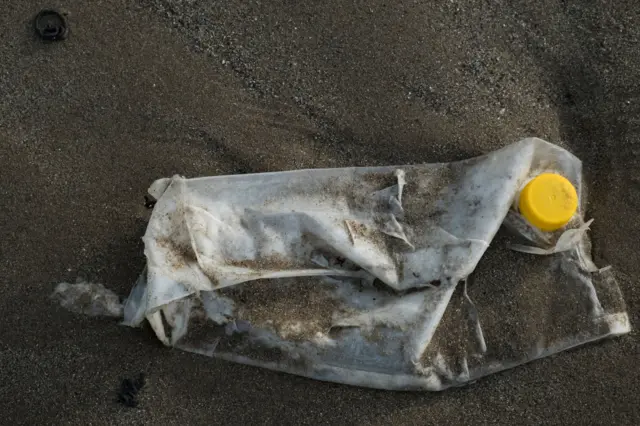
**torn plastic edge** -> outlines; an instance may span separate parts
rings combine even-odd
[[[523,253],[539,255],[549,255],[570,250],[576,247],[580,243],[585,233],[591,228],[589,228],[594,219],[591,219],[578,228],[566,230],[559,238],[555,246],[549,249],[545,249],[538,247],[516,244],[508,244],[507,247],[512,250]]]

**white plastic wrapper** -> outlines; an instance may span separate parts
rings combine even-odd
[[[149,191],[157,201],[144,238],[147,267],[129,297],[124,310],[125,323],[135,326],[147,319],[160,340],[167,345],[215,357],[329,381],[393,390],[441,390],[578,345],[631,330],[624,303],[610,269],[599,270],[590,259],[590,247],[582,214],[585,201],[582,186],[580,161],[567,151],[539,139],[527,139],[485,156],[454,163],[401,166],[310,170],[186,179],[178,176],[154,182]],[[578,189],[580,209],[566,229],[550,234],[534,229],[512,208],[521,188],[531,178],[545,171],[565,175]],[[503,224],[511,233],[498,231]]]

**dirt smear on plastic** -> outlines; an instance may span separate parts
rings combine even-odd
[[[251,281],[229,288],[221,290],[221,295],[234,301],[237,307],[236,314],[238,319],[250,322],[252,326],[272,330],[283,338],[290,340],[300,340],[313,338],[318,333],[328,333],[332,324],[332,313],[347,308],[342,308],[339,301],[332,295],[333,284],[316,277],[297,277],[288,279],[268,280],[264,279]]]

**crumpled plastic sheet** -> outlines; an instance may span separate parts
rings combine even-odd
[[[147,319],[163,344],[214,357],[328,381],[392,390],[437,390],[462,385],[486,375],[589,342],[631,331],[625,305],[610,267],[598,269],[590,259],[589,224],[583,220],[585,201],[579,160],[564,149],[533,137],[478,158],[453,163],[398,166],[308,170],[186,179],[179,176],[154,182],[148,193],[157,200],[144,238],[147,266],[124,306],[125,323],[135,327]],[[561,173],[576,186],[580,199],[578,212],[566,228],[549,234],[533,228],[513,209],[522,186],[541,172]]]

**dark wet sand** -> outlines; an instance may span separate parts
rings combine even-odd
[[[33,37],[29,19],[50,2],[4,0],[0,17],[0,200],[0,416],[5,424],[438,424],[587,424],[628,425],[640,423],[639,333],[557,355],[444,393],[393,393],[329,384],[206,358],[162,347],[148,331],[121,327],[109,320],[85,318],[65,311],[47,299],[56,282],[84,277],[126,294],[144,264],[141,239],[146,217],[142,196],[153,179],[179,173],[190,176],[353,165],[383,165],[456,160],[493,150],[526,136],[538,136],[567,147],[584,160],[589,191],[588,217],[596,218],[592,232],[596,262],[614,267],[634,325],[639,325],[640,229],[640,9],[635,1],[434,1],[412,2],[276,1],[118,0],[58,2],[69,14],[71,36],[62,43],[44,44]],[[115,402],[119,381],[143,371],[149,376],[138,409],[126,409]]]

